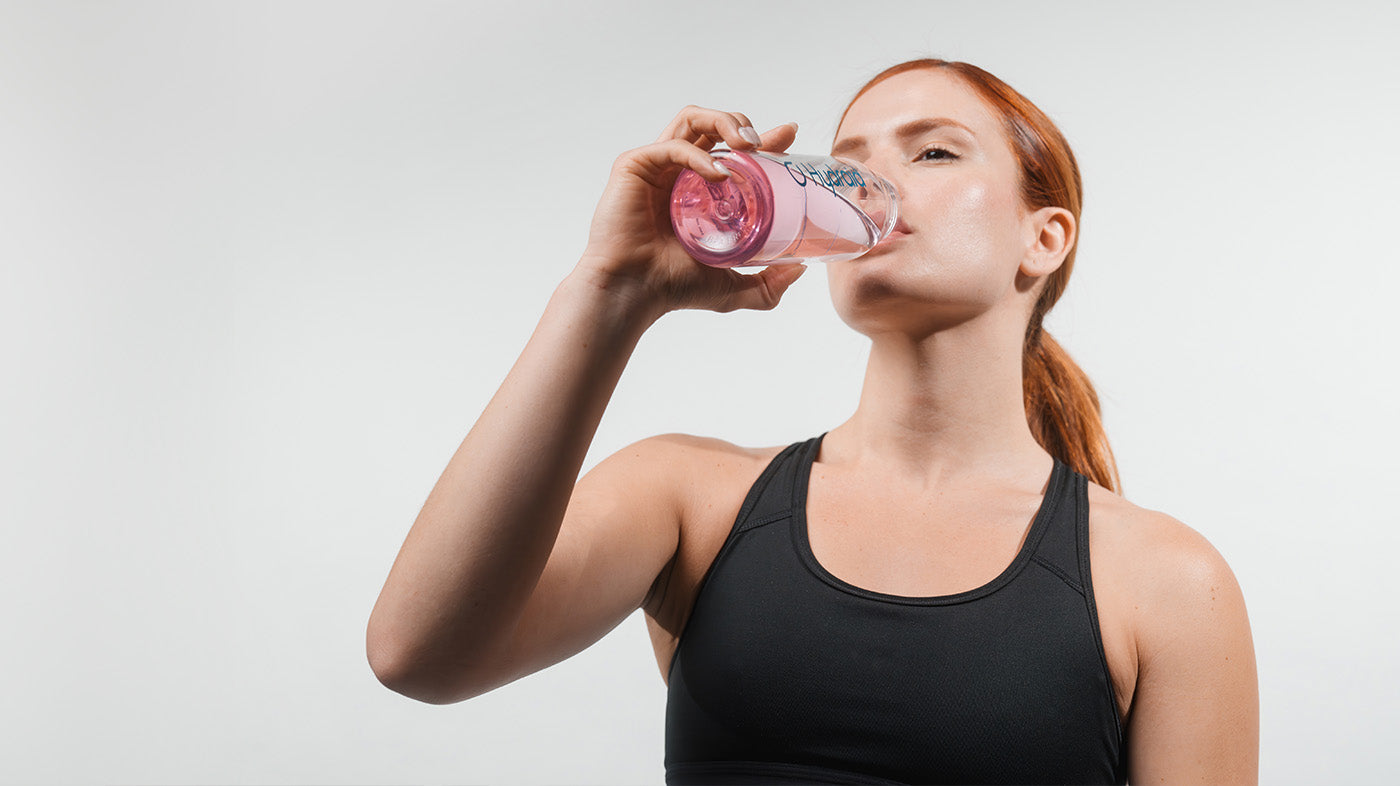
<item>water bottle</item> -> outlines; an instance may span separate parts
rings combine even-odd
[[[709,182],[690,169],[680,173],[671,192],[670,213],[674,234],[694,259],[711,266],[727,267],[854,259],[869,251],[893,230],[897,221],[898,197],[894,186],[858,163],[826,156],[721,150],[711,152],[732,173],[722,182]]]

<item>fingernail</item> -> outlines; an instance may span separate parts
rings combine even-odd
[[[740,128],[738,134],[744,139],[753,145],[757,145],[761,144],[761,139],[756,130],[748,126]]]
[[[717,161],[712,161],[713,167],[719,173],[727,176],[731,172],[721,162]]]
[[[796,131],[798,130],[798,123],[789,121],[791,122],[786,123],[786,125],[791,125],[795,132]]]

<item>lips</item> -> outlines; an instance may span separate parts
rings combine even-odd
[[[913,233],[910,228],[901,217],[897,221],[891,232],[878,243],[876,247],[882,247],[893,241]]]

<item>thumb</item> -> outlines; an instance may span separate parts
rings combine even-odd
[[[768,266],[758,273],[746,275],[736,273],[737,279],[726,304],[731,309],[769,310],[776,307],[789,286],[797,280],[808,268],[803,264],[782,264]]]

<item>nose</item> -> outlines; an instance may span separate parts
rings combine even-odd
[[[866,158],[860,162],[865,168],[885,182],[891,187],[896,197],[902,199],[904,195],[901,179],[897,174],[898,168],[894,166],[887,156],[877,153]]]
[[[867,169],[890,186],[898,197],[904,197],[904,186],[901,167],[897,166],[899,162],[890,156],[872,155],[862,162]]]
[[[873,210],[868,211],[869,215],[884,227],[884,232],[903,232],[907,234],[912,231],[904,219],[902,206],[904,202],[903,170],[899,165],[898,153],[877,150],[861,162],[865,169],[879,179],[869,185],[868,191],[883,193],[869,195],[870,206]]]

